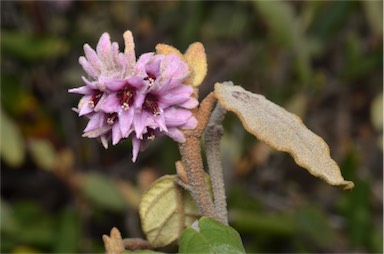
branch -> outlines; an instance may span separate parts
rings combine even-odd
[[[220,150],[220,141],[222,136],[224,132],[222,125],[226,112],[226,110],[218,103],[217,103],[205,131],[205,145],[207,161],[213,190],[215,208],[218,214],[219,221],[225,224],[228,224],[226,197],[225,193],[223,172],[221,163]]]
[[[192,196],[196,202],[201,214],[212,218],[218,220],[214,206],[207,187],[204,180],[204,174],[203,163],[201,155],[201,148],[200,143],[201,137],[206,126],[214,106],[217,100],[212,92],[201,102],[199,109],[194,111],[193,113],[198,122],[198,124],[196,128],[192,130],[187,130],[183,133],[187,142],[179,144],[179,148],[181,155],[183,164],[185,168],[191,188],[191,192]]]

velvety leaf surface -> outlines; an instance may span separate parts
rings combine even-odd
[[[349,181],[345,181],[341,174],[340,169],[336,163],[330,156],[329,148],[322,138],[318,136],[308,129],[303,123],[300,118],[268,100],[264,96],[252,93],[245,90],[239,86],[235,86],[230,82],[224,83],[215,83],[215,94],[222,106],[226,109],[235,113],[240,119],[246,130],[262,141],[268,144],[278,150],[287,152],[291,154],[297,164],[307,169],[311,174],[320,178],[332,185],[347,189],[353,188],[354,184]]]
[[[143,230],[146,235],[148,242],[154,247],[160,247],[168,245],[178,239],[182,231],[187,226],[191,224],[199,215],[197,208],[190,195],[180,187],[174,184],[176,175],[166,175],[157,180],[143,195],[139,208],[139,212]]]
[[[207,217],[202,217],[198,223],[198,230],[193,226],[186,229],[183,234],[180,243],[179,253],[245,253],[240,236],[236,230],[231,227],[214,220]]]
[[[190,82],[186,82],[191,85],[196,87],[200,85],[203,81],[205,77],[207,74],[207,60],[204,47],[200,42],[196,42],[192,44],[191,44],[187,50],[185,54],[185,57],[187,62],[191,68],[192,69],[192,73],[190,78]]]

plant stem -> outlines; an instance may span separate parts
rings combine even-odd
[[[205,147],[209,172],[211,180],[213,190],[214,200],[214,204],[218,217],[219,221],[227,225],[228,225],[227,208],[225,191],[224,184],[224,179],[222,167],[221,163],[220,150],[220,141],[222,136],[224,132],[222,124],[221,124],[224,119],[226,112],[226,110],[217,103],[205,131]]]
[[[207,124],[216,101],[214,94],[210,93],[201,103],[199,109],[194,111],[193,113],[198,123],[196,128],[192,130],[187,130],[183,133],[186,139],[186,143],[180,143],[179,148],[184,166],[188,176],[192,196],[196,202],[200,212],[203,215],[218,220],[218,219],[208,188],[205,183],[204,178],[204,173],[200,142],[202,134]]]

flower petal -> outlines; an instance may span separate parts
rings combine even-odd
[[[180,103],[180,107],[188,109],[191,109],[197,107],[199,103],[197,99],[193,98],[190,98],[189,100],[181,104]]]
[[[132,161],[135,162],[138,156],[138,154],[140,150],[140,146],[141,140],[140,140],[133,136],[132,139],[132,144],[133,148],[132,153]]]
[[[108,113],[118,112],[121,108],[119,99],[116,95],[115,93],[110,93],[112,94],[106,95],[104,100],[98,103],[98,106],[100,103],[100,107],[97,107],[102,111]]]
[[[180,127],[183,129],[192,129],[196,128],[197,124],[197,121],[195,117],[191,116],[183,126]]]
[[[101,113],[96,113],[91,116],[89,121],[85,129],[84,128],[84,132],[88,132],[97,129],[101,127],[106,124],[105,114]]]
[[[190,74],[188,65],[183,61],[175,54],[173,54],[165,57],[161,63],[161,75],[165,78],[171,78],[176,81],[177,80],[181,80],[179,81],[186,79],[189,75]]]
[[[120,129],[119,124],[115,123],[114,125],[113,123],[112,130],[112,144],[115,145],[119,142],[122,138],[121,130]]]
[[[145,121],[148,117],[149,114],[143,111],[138,114],[135,115],[133,123],[134,124],[134,128],[136,133],[136,137],[140,139],[142,139],[143,133],[146,128],[146,121]]]
[[[107,33],[103,33],[99,40],[96,48],[97,56],[99,57],[100,61],[104,63],[104,65],[111,65],[112,61],[112,56],[111,51],[112,45],[111,47],[110,35]]]
[[[86,59],[86,58],[82,56],[79,58],[79,62],[83,68],[87,73],[90,76],[95,79],[97,79],[97,78],[100,73],[100,71],[92,66]]]
[[[167,133],[165,134],[170,137],[174,140],[180,143],[184,143],[185,142],[185,138],[181,131],[176,128],[169,128]]]
[[[167,126],[170,127],[178,127],[183,125],[186,124],[187,121],[192,115],[191,111],[184,109],[177,109],[172,107],[165,110],[164,115],[165,121]]]
[[[157,124],[161,132],[162,131],[166,132],[168,131],[166,123],[164,117],[163,113],[159,114],[161,115],[152,116],[152,118]]]
[[[119,113],[119,124],[122,136],[123,137],[128,137],[130,133],[132,130],[132,125],[134,112],[133,108],[131,108],[127,110],[121,110]]]
[[[101,72],[103,68],[101,67],[103,66],[102,63],[98,57],[95,51],[87,44],[85,44],[84,47],[84,51],[87,59],[89,63],[93,68],[96,72],[100,73]]]
[[[123,88],[125,85],[127,81],[125,80],[111,80],[105,83],[107,88],[112,91],[117,91]]]
[[[84,97],[80,100],[78,108],[79,108],[79,116],[83,116],[84,115],[92,112],[94,108],[90,107],[89,102],[92,96],[88,95],[85,96],[82,96]]]
[[[140,56],[136,64],[136,73],[144,78],[145,76],[146,78],[146,73],[145,66],[151,59],[154,54],[153,52],[148,52],[150,53],[146,53]]]
[[[81,86],[83,87],[74,88],[67,90],[69,91],[67,92],[80,94],[87,95],[91,94],[95,91],[87,86]]]
[[[83,76],[82,75],[82,79],[86,86],[88,86],[93,89],[96,90],[97,88],[97,82],[94,81],[94,82],[89,81],[88,79]]]

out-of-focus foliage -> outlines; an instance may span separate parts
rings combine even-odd
[[[225,130],[222,149],[228,198],[229,222],[241,235],[246,252],[383,252],[383,179],[382,123],[382,102],[383,80],[382,1],[275,1],[239,2],[169,1],[165,2],[99,1],[63,1],[47,2],[25,1],[1,1],[1,252],[28,253],[38,252],[72,253],[81,252],[92,253],[105,251],[101,237],[115,227],[119,228],[123,237],[143,237],[137,212],[138,196],[163,174],[175,174],[174,162],[180,159],[176,144],[165,138],[157,140],[142,154],[136,164],[130,163],[130,141],[106,150],[96,141],[80,137],[85,124],[71,111],[80,97],[66,92],[69,88],[81,86],[83,72],[77,58],[83,54],[82,44],[87,43],[94,47],[101,34],[108,31],[123,49],[122,33],[128,29],[134,33],[137,54],[155,50],[157,43],[170,44],[184,52],[189,44],[199,40],[205,46],[209,73],[200,87],[200,99],[213,90],[213,83],[230,80],[300,115],[306,125],[329,144],[332,157],[340,165],[344,178],[354,181],[356,187],[350,192],[343,192],[311,177],[288,157],[261,144],[245,131],[234,115],[229,112],[224,123]],[[178,247],[168,247],[157,251],[176,252]]]

